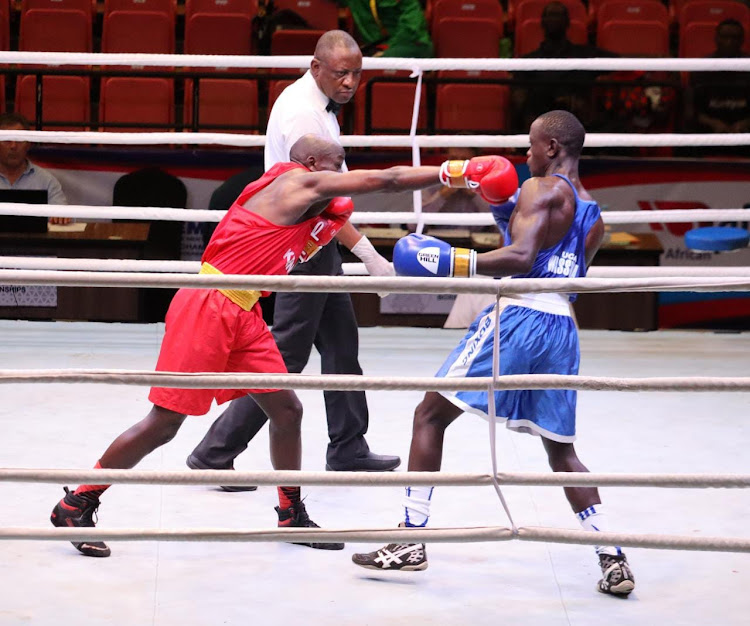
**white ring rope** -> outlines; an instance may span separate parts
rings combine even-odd
[[[9,269],[77,271],[138,272],[197,274],[202,264],[198,261],[148,260],[118,259],[35,257],[0,256],[0,268]],[[750,277],[750,266],[732,267],[728,266],[716,267],[650,266],[593,266],[587,270],[587,277],[598,278],[663,277]],[[355,276],[368,276],[364,263],[342,263],[344,275]]]
[[[732,71],[741,72],[750,71],[750,58],[654,58],[648,57],[536,59],[502,58],[378,58],[365,57],[363,61],[363,70],[406,70],[414,73],[439,70],[540,71],[562,70],[573,71],[603,70],[610,71],[633,70],[656,71]],[[222,68],[245,68],[249,69],[280,68],[297,69],[308,68],[312,59],[310,55],[261,56],[225,55],[79,53],[2,51],[0,55],[0,64],[65,66],[70,65],[171,67]]]
[[[0,384],[57,383],[87,383],[141,386],[157,386],[186,389],[218,388],[231,389],[257,388],[345,390],[438,391],[445,390],[484,391],[491,387],[498,389],[569,389],[593,391],[623,391],[640,392],[645,391],[750,392],[750,377],[666,377],[630,378],[545,374],[507,375],[499,376],[495,382],[491,377],[451,378],[417,377],[382,377],[351,375],[330,375],[225,373],[162,372],[109,369],[45,369],[25,370],[1,369]]]
[[[388,487],[413,485],[474,487],[493,486],[493,474],[433,472],[396,472],[376,474],[369,472],[257,471],[217,470],[165,471],[112,469],[51,469],[1,468],[0,482],[46,483],[174,485],[219,485],[224,484],[274,486],[281,484],[298,484],[304,486],[347,486]],[[570,486],[647,487],[662,488],[750,488],[750,474],[653,474],[564,472],[544,473],[521,472],[517,473],[498,472],[495,477],[499,485],[506,486],[545,486],[549,487]]]
[[[193,144],[198,145],[219,145],[239,147],[261,147],[265,145],[265,135],[247,135],[227,133],[191,132],[143,132],[39,131],[0,130],[0,141],[23,141],[64,144],[153,145]],[[341,135],[340,142],[343,147],[395,147],[410,148],[415,145],[422,148],[459,147],[494,148],[528,148],[529,140],[527,134],[513,135],[417,135],[413,137],[406,135]],[[617,133],[587,133],[584,146],[588,148],[606,147],[733,146],[750,145],[750,133],[667,133],[639,134]]]
[[[17,203],[0,203],[0,215],[36,216],[41,217],[72,217],[76,218],[215,222],[219,222],[227,211],[196,209],[182,209],[151,207],[115,207],[76,205],[32,205]],[[718,209],[602,211],[602,220],[608,225],[664,223],[750,221],[750,209],[727,208]],[[425,225],[476,226],[495,226],[495,221],[490,213],[425,213],[418,215],[414,212],[385,212],[355,211],[349,220],[355,224],[393,224],[416,223],[421,219]]]
[[[36,529],[35,528],[0,528],[0,540],[87,541],[138,541],[147,540],[170,541],[243,541],[247,542],[344,541],[351,543],[390,542],[414,543],[483,542],[516,540],[538,542],[554,542],[583,545],[616,545],[624,547],[729,552],[750,552],[750,538],[700,537],[669,535],[598,532],[531,527],[519,527],[516,531],[503,527],[457,528],[435,528],[332,530],[301,528],[269,530],[205,529],[132,529],[64,528]]]
[[[506,279],[476,278],[469,280],[458,278],[443,278],[312,276],[285,275],[281,276],[253,275],[230,275],[146,274],[130,272],[96,272],[41,270],[18,270],[0,269],[0,285],[37,285],[107,287],[198,288],[315,292],[404,293],[482,293],[509,296],[531,293],[591,293],[669,291],[714,292],[728,291],[750,291],[750,279],[741,276],[690,278],[674,277],[646,278],[581,278],[569,279],[547,278],[530,278]]]

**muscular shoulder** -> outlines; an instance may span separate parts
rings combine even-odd
[[[519,205],[522,197],[527,201],[523,204],[533,204],[541,208],[554,209],[561,205],[566,200],[566,188],[569,189],[567,184],[558,177],[552,176],[546,176],[542,177],[534,177],[525,181],[521,187],[521,193],[519,197]]]

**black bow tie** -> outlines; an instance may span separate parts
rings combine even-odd
[[[342,105],[338,103],[331,99],[329,99],[329,101],[326,107],[326,111],[328,112],[332,112],[334,115],[338,115],[342,107]]]

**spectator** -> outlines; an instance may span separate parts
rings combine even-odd
[[[27,157],[30,147],[30,143],[26,141],[0,141],[0,189],[27,190],[46,190],[48,195],[48,204],[55,205],[66,205],[67,201],[59,182],[49,171],[31,162]],[[2,113],[0,117],[0,130],[30,130],[30,123],[22,115],[15,113]],[[71,222],[71,218],[63,217],[53,217],[48,221],[52,224],[67,224]]]
[[[697,72],[692,74],[690,82],[692,89],[692,125],[696,131],[718,133],[742,133],[750,131],[750,72],[720,72]],[[742,24],[735,19],[727,19],[717,25],[715,33],[716,50],[708,58],[739,58],[748,56],[742,51],[745,34]],[[746,154],[747,148],[741,147]]]
[[[514,88],[512,94],[512,105],[513,127],[519,129],[527,129],[538,116],[550,110],[566,110],[572,112],[587,126],[591,118],[591,92],[588,84],[597,77],[597,72],[565,71],[536,71],[514,74],[514,79],[519,80],[521,86]],[[573,44],[568,37],[570,22],[568,9],[562,2],[552,1],[543,8],[541,19],[541,25],[544,37],[539,47],[522,58],[571,58],[612,57],[617,55],[590,45]]]
[[[358,32],[363,54],[370,56],[401,57],[432,57],[434,50],[423,11],[418,0],[345,0],[345,4],[350,10]]]

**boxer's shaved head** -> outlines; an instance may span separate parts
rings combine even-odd
[[[559,110],[553,110],[538,117],[533,124],[549,139],[555,139],[568,156],[576,158],[580,156],[583,146],[585,138],[585,130],[583,126],[576,116],[567,111]]]
[[[294,143],[290,150],[290,160],[305,166],[312,171],[340,171],[344,160],[345,154],[343,147],[334,141],[315,134],[308,134],[303,136]]]

